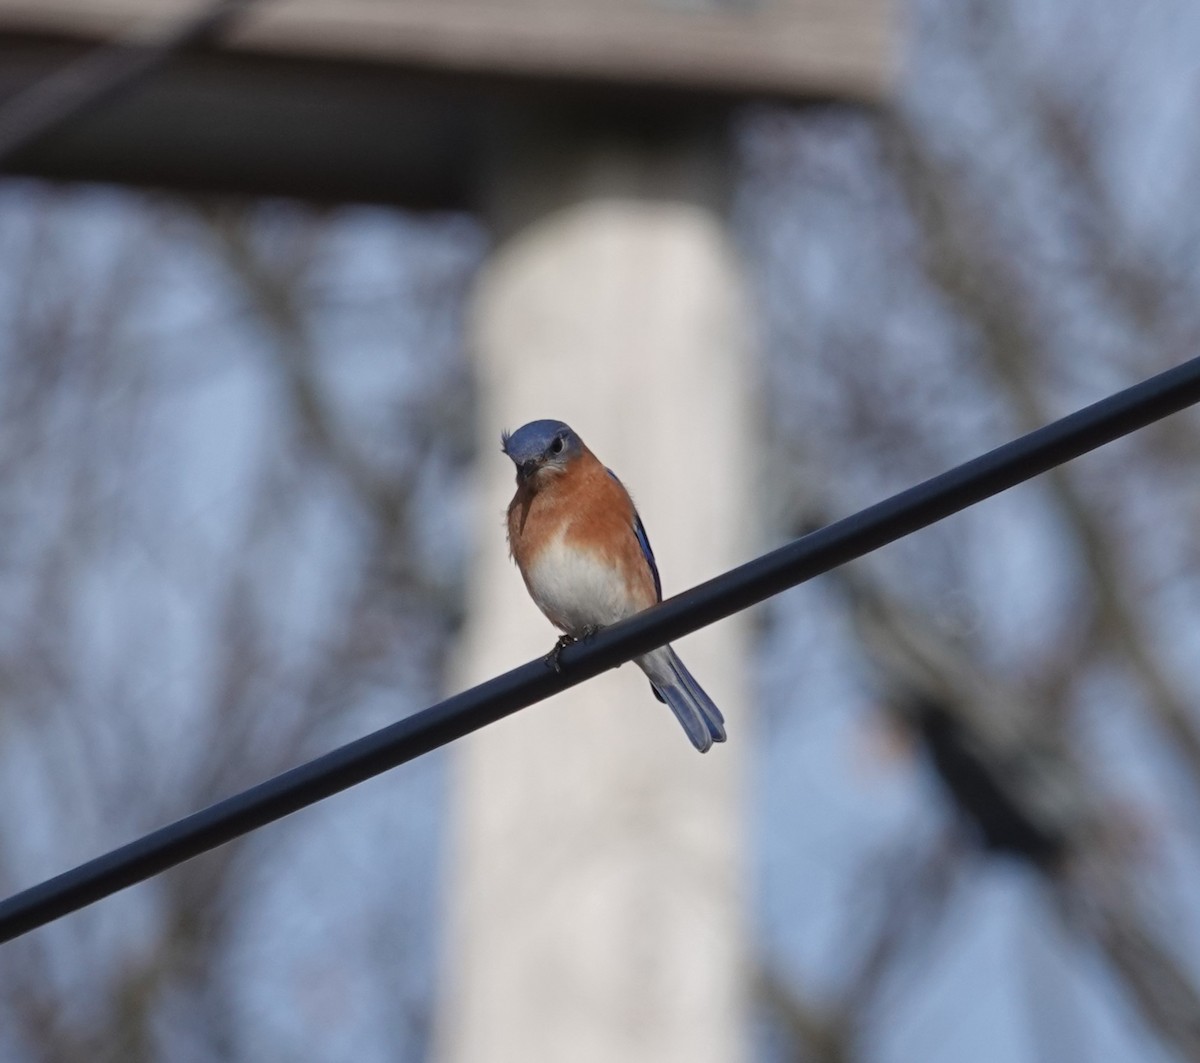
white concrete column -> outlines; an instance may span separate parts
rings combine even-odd
[[[726,715],[730,741],[702,757],[635,667],[629,665],[487,729],[458,747],[453,775],[454,833],[447,864],[448,919],[438,1057],[444,1063],[725,1063],[745,1058],[747,994],[743,962],[745,818],[741,780],[749,730],[742,625],[731,620],[675,644],[680,654]],[[503,514],[514,487],[513,469],[499,449],[499,432],[537,418],[565,419],[630,488],[648,530],[668,596],[747,558],[751,536],[750,345],[740,275],[719,211],[701,201],[640,192],[648,168],[657,187],[665,169],[631,149],[598,149],[575,159],[568,182],[553,182],[539,212],[536,191],[523,190],[523,222],[497,249],[481,278],[473,313],[482,438],[468,622],[457,681],[464,686],[549,651],[557,634],[529,600],[506,550]]]

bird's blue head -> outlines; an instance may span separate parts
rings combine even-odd
[[[502,433],[502,449],[516,465],[518,484],[542,474],[555,475],[561,473],[583,450],[582,441],[568,425],[558,420],[538,420],[526,424],[511,433]]]

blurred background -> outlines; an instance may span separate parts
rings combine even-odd
[[[0,890],[9,894],[550,648],[552,637],[506,558],[501,519],[512,480],[497,434],[536,416],[567,418],[632,488],[658,553],[667,595],[1200,352],[1200,8],[1185,0],[1116,4],[1036,0],[611,0],[588,3],[246,0],[199,7],[170,0],[0,0]],[[0,1059],[7,1061],[871,1061],[1200,1061],[1199,418],[1186,412],[681,643],[681,652],[727,713],[731,740],[701,759],[630,668],[619,671],[0,948]]]

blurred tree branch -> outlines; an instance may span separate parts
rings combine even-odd
[[[880,686],[890,710],[921,736],[932,764],[960,815],[975,829],[985,848],[1014,855],[1039,871],[1053,891],[1070,924],[1091,937],[1137,1005],[1147,1024],[1184,1059],[1200,1060],[1200,990],[1147,917],[1131,885],[1139,876],[1122,823],[1073,756],[1066,732],[1044,726],[1055,714],[1052,706],[1031,704],[970,662],[965,654],[912,610],[904,608],[857,568],[839,572],[836,578],[850,596],[852,617],[865,649],[880,675]]]
[[[810,999],[769,962],[761,961],[754,982],[755,998],[769,1016],[780,1022],[796,1051],[796,1063],[847,1063],[864,1057],[862,1041],[884,1006],[885,988],[900,969],[921,961],[960,879],[965,851],[953,837],[946,837],[922,852],[897,854],[881,872],[877,867],[862,876],[863,893],[875,892],[879,910],[873,921],[865,947],[853,954],[845,980],[833,1001],[818,1003]],[[856,927],[847,926],[839,938],[848,954]]]
[[[379,473],[347,439],[316,375],[316,359],[296,280],[261,258],[249,240],[241,211],[235,207],[202,201],[196,205],[211,230],[223,258],[279,339],[274,348],[306,443],[345,478],[355,496],[369,508],[378,522],[381,548],[385,549],[390,576],[420,603],[443,610],[457,608],[456,590],[434,579],[426,567],[420,564],[418,551],[396,549],[394,544],[410,540],[415,519],[411,508],[423,456],[430,451],[437,436],[466,429],[458,417],[410,417],[408,426],[414,437],[408,461],[403,469]],[[440,413],[447,413],[445,402],[434,402]]]
[[[1044,8],[972,0],[914,7],[913,58],[893,111],[868,115],[834,107],[791,115],[771,111],[748,121],[747,154],[754,192],[745,199],[777,351],[769,362],[777,463],[762,479],[789,532],[813,523],[793,507],[825,494],[824,508],[840,515],[887,487],[980,449],[982,440],[1035,428],[1081,402],[1196,353],[1200,338],[1194,197],[1200,141],[1176,99],[1195,90],[1194,68],[1176,61],[1199,26],[1172,3],[1119,11],[1073,4]],[[1098,1008],[1096,986],[1114,982],[1151,1037],[1181,1059],[1200,1059],[1200,1005],[1189,872],[1196,855],[1195,809],[1200,797],[1200,690],[1190,669],[1196,604],[1197,420],[1185,414],[1044,480],[1040,487],[967,517],[890,548],[806,596],[802,620],[780,603],[768,646],[796,632],[836,680],[792,647],[775,649],[779,706],[809,716],[807,695],[837,694],[858,652],[870,659],[884,711],[904,726],[975,851],[1024,866],[1043,889],[1031,893],[997,869],[987,878],[1065,928],[1104,964],[1103,980],[1067,949],[1052,958],[1082,1008]],[[791,1015],[802,1058],[871,1057],[873,1045],[846,1036],[830,1006],[801,994]],[[865,786],[821,778],[849,807],[840,820],[897,835],[905,828],[861,809]],[[880,844],[791,819],[807,844],[867,849]],[[841,937],[808,967],[816,980],[848,963]],[[825,900],[803,872],[788,868],[797,882],[774,887]],[[845,908],[858,901],[859,878],[839,871]],[[860,1030],[879,1017],[868,996],[849,1021]],[[1058,1037],[1064,1019],[1042,1000],[1046,1036]],[[853,693],[822,717],[844,726]],[[798,991],[777,973],[776,1001]],[[784,667],[788,649],[805,663]]]
[[[928,147],[918,129],[895,111],[884,128],[891,165],[924,241],[923,262],[931,280],[980,332],[982,351],[1000,383],[1007,388],[1022,430],[1030,430],[1048,419],[1033,378],[1032,367],[1050,362],[1027,299],[1023,295],[1026,287],[1011,258],[999,253],[990,240],[988,219],[971,206],[953,167],[942,164]],[[1068,470],[1059,469],[1046,476],[1087,565],[1097,613],[1097,643],[1108,642],[1120,650],[1146,692],[1148,706],[1173,743],[1173,749],[1186,765],[1196,792],[1200,797],[1200,728],[1185,697],[1178,690],[1134,606],[1137,595],[1126,585],[1128,568],[1109,532],[1085,501]]]
[[[419,453],[396,479],[376,471],[334,421],[310,362],[295,361],[284,395],[302,432],[247,468],[217,544],[210,547],[187,513],[169,512],[155,493],[175,471],[147,477],[144,453],[163,408],[162,378],[151,382],[164,353],[149,367],[130,351],[129,325],[179,231],[147,224],[121,233],[119,267],[72,287],[75,247],[60,235],[55,196],[48,195],[30,215],[31,239],[24,248],[6,247],[13,287],[1,307],[14,338],[0,353],[0,511],[15,517],[0,553],[4,634],[0,641],[0,728],[19,745],[23,785],[45,805],[28,829],[58,865],[108,839],[123,840],[294,765],[333,712],[353,708],[361,685],[382,682],[394,690],[435,687],[457,608],[456,588],[418,563],[421,551],[412,493],[419,490]],[[220,848],[114,902],[138,917],[116,934],[106,906],[10,944],[0,978],[0,1025],[23,1060],[129,1063],[174,1057],[179,1043],[213,1060],[245,1058],[235,1018],[239,982],[230,967],[247,909],[260,899],[264,863],[290,834],[275,830]],[[288,588],[295,524],[330,482],[318,475],[323,465],[338,471],[348,521],[366,519],[366,543],[344,568],[352,587],[308,641],[290,645],[278,599]],[[143,676],[164,596],[184,599],[204,667],[186,693],[156,675],[149,694]],[[284,309],[297,306],[309,263],[301,253],[270,274],[271,297]],[[28,882],[30,842],[23,830],[0,845],[0,879],[13,889]],[[79,637],[94,635],[98,601],[119,621],[100,670]],[[414,1002],[390,1002],[385,1018],[391,1034],[423,1028]],[[308,319],[298,312],[279,351],[300,349],[315,359]],[[326,220],[311,215],[293,227],[303,240],[318,240]],[[398,984],[397,955],[383,951],[372,959]],[[433,415],[418,423],[430,448],[440,445]],[[171,215],[178,207],[141,201],[144,217]],[[184,728],[186,755],[178,756],[172,728]],[[422,639],[413,640],[409,617],[420,612]],[[396,938],[399,908],[389,913],[389,941]],[[243,232],[229,242],[249,248],[254,238]],[[142,568],[124,585],[131,555]],[[228,215],[227,229],[254,222]]]

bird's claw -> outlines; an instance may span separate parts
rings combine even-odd
[[[560,636],[551,652],[545,658],[546,663],[558,674],[562,671],[560,658],[563,650],[579,641],[587,641],[600,629],[589,626],[582,631],[580,638],[565,633]]]
[[[559,638],[551,652],[545,658],[547,664],[558,674],[562,671],[560,658],[563,651],[566,647],[575,643],[576,639],[572,636],[568,634],[563,634]]]

